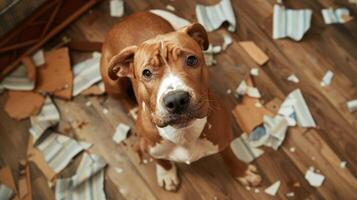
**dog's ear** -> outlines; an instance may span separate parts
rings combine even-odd
[[[192,24],[187,26],[181,29],[180,31],[187,33],[190,36],[198,43],[203,50],[207,50],[209,46],[208,36],[206,31],[204,27],[200,24],[198,23],[194,23]]]
[[[137,49],[137,46],[133,45],[135,46],[130,46],[125,48],[118,54],[112,57],[109,63],[108,72],[109,77],[113,80],[117,80],[120,77],[127,77],[132,78],[133,76],[133,61],[135,53]]]

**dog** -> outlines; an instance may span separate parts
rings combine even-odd
[[[180,183],[175,162],[185,163],[189,164],[203,157],[219,153],[223,159],[233,177],[245,186],[256,186],[262,181],[254,165],[248,165],[236,158],[230,146],[233,135],[230,125],[230,114],[214,93],[208,86],[208,68],[205,63],[203,53],[209,46],[208,36],[203,26],[197,23],[192,24],[175,31],[169,22],[162,18],[149,12],[139,12],[129,16],[114,26],[107,34],[102,48],[101,73],[107,94],[115,98],[124,98],[132,86],[139,108],[136,123],[137,134],[140,139],[139,145],[140,151],[149,155],[155,160],[158,185],[171,192],[177,190]]]

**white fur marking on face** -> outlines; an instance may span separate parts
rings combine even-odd
[[[172,168],[168,170],[164,169],[161,165],[157,164],[156,165],[156,172],[158,185],[161,187],[164,187],[165,190],[171,191],[176,190],[179,183],[179,179],[177,175],[177,171],[176,167],[172,162]]]
[[[192,89],[184,83],[184,81],[179,77],[171,73],[170,73],[161,81],[157,95],[156,104],[156,110],[160,113],[166,112],[166,110],[161,103],[161,100],[168,92],[178,90],[182,90],[191,93]]]

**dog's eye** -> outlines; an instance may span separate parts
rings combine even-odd
[[[186,64],[189,66],[195,66],[196,65],[198,61],[197,57],[196,57],[192,55],[191,55],[187,57],[186,60]]]
[[[144,69],[142,73],[144,77],[148,79],[151,78],[152,74],[152,72],[150,70],[146,69],[145,70]]]

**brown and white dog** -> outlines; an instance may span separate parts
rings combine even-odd
[[[256,186],[260,183],[261,179],[253,165],[248,165],[237,159],[230,147],[230,143],[233,138],[230,122],[230,114],[208,87],[208,69],[204,61],[203,50],[207,49],[209,44],[207,34],[202,25],[196,23],[175,31],[168,21],[154,14],[147,12],[141,12],[129,16],[110,30],[105,40],[102,51],[101,68],[102,77],[108,94],[117,98],[125,97],[130,84],[128,78],[130,79],[139,107],[138,116],[136,123],[137,134],[140,138],[140,150],[155,158],[158,184],[166,189],[171,191],[176,190],[179,184],[179,180],[174,162],[183,162],[188,164],[208,155],[220,153],[233,176],[244,185]]]

